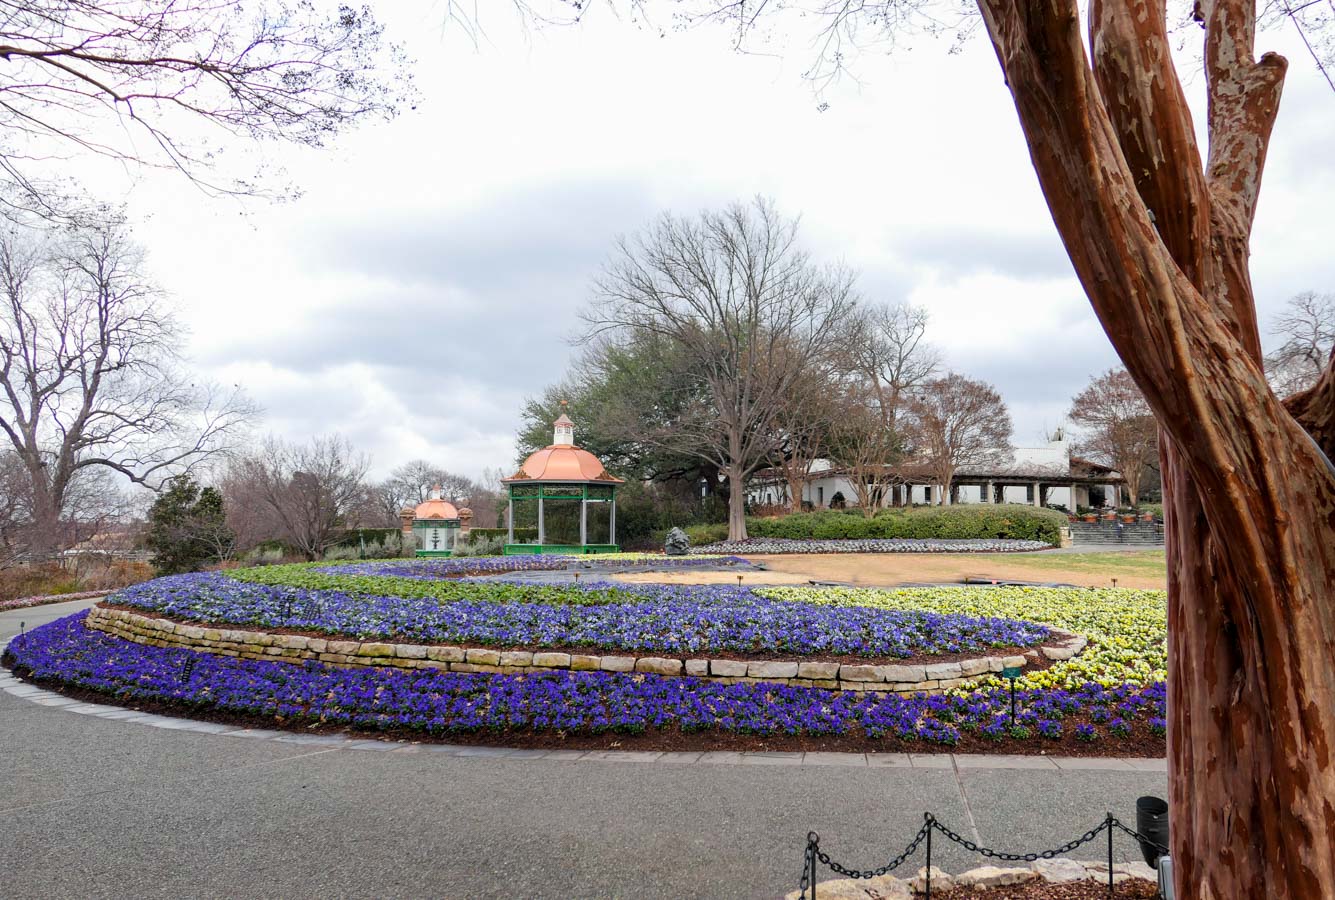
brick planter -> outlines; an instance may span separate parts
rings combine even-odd
[[[312,660],[347,668],[360,667],[432,668],[456,672],[520,674],[559,670],[603,671],[697,677],[722,682],[763,682],[850,691],[939,692],[978,681],[1009,666],[1022,667],[1042,655],[1053,660],[1069,659],[1085,649],[1086,638],[1051,628],[1053,643],[1013,657],[988,656],[933,664],[850,665],[831,662],[779,661],[568,653],[441,645],[423,645],[286,635],[208,625],[185,624],[128,611],[97,606],[88,611],[87,627],[136,643],[160,647],[181,647],[230,657],[297,663]]]

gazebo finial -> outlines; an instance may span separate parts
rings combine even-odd
[[[562,399],[560,403],[562,411],[554,423],[553,446],[573,446],[573,438],[574,424],[566,413],[569,401]]]

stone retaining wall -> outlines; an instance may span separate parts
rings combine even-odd
[[[432,668],[456,672],[482,672],[516,674],[558,670],[636,672],[672,676],[687,675],[722,682],[764,682],[854,691],[937,692],[977,681],[1008,666],[1023,667],[1042,654],[1050,659],[1067,659],[1084,649],[1085,638],[1053,629],[1054,645],[1031,649],[1024,655],[1009,657],[990,656],[928,665],[850,665],[837,663],[586,654],[330,639],[179,623],[134,612],[97,606],[89,610],[86,626],[131,641],[156,647],[182,647],[231,657],[298,663],[311,659],[342,667],[386,666],[409,669]]]

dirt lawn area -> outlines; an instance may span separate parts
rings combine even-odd
[[[805,584],[810,580],[846,582],[871,586],[892,586],[913,582],[952,583],[974,578],[1068,583],[1087,587],[1111,587],[1114,577],[1119,587],[1166,589],[1166,571],[1163,550],[1076,553],[1047,552],[996,554],[825,554],[745,555],[745,559],[765,565],[768,571],[744,574],[742,584]],[[736,583],[737,573],[680,571],[676,572],[637,573],[614,576],[619,580],[631,582],[677,583]]]

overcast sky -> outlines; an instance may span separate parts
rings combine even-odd
[[[377,476],[416,456],[470,476],[514,463],[514,437],[522,401],[562,377],[591,279],[619,234],[638,230],[664,209],[686,214],[763,193],[801,221],[804,238],[817,258],[839,259],[859,270],[867,298],[924,305],[931,313],[930,335],[952,368],[995,383],[1012,408],[1016,445],[1033,445],[1062,420],[1072,395],[1116,359],[1080,290],[1042,200],[992,48],[979,36],[956,54],[926,38],[892,55],[866,53],[855,61],[857,76],[817,96],[801,75],[810,59],[802,42],[760,56],[731,53],[727,35],[714,28],[661,36],[600,15],[579,27],[523,32],[501,8],[486,21],[487,37],[476,47],[431,4],[393,1],[375,7],[414,59],[421,102],[389,125],[363,128],[324,152],[281,152],[305,196],[278,206],[212,199],[171,176],[141,176],[122,192],[157,277],[175,297],[191,335],[190,356],[206,377],[243,385],[267,412],[260,428],[292,440],[338,431],[372,454]],[[1264,46],[1286,52],[1292,63],[1265,177],[1253,248],[1254,277],[1263,319],[1300,290],[1335,291],[1335,97],[1290,33],[1263,34]]]

